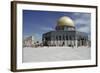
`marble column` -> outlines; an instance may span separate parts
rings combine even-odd
[[[78,47],[78,43],[76,35],[75,37],[75,45],[76,49]]]

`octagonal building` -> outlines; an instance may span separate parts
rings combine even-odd
[[[74,47],[85,46],[89,46],[88,34],[83,32],[80,32],[75,29],[75,25],[73,20],[69,17],[65,16],[61,17],[60,17],[57,22],[57,24],[55,28],[55,31],[50,31],[43,34],[42,37],[43,46],[63,46]]]

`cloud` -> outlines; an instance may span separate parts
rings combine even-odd
[[[75,25],[77,30],[83,32],[90,33],[90,29],[91,19],[91,15],[88,13],[73,13],[74,18],[75,16],[74,21]]]
[[[89,34],[90,33],[90,29],[87,27],[81,27],[76,29],[78,30],[76,31],[84,32]]]
[[[35,40],[36,41],[40,41],[41,43],[41,41],[42,37],[41,39],[42,35],[38,33],[36,33],[34,34]]]
[[[76,19],[75,21],[75,25],[78,26],[80,25],[81,27],[81,25],[88,26],[90,25],[90,19],[86,19],[88,20],[82,18],[80,19]]]
[[[55,29],[51,27],[41,27],[43,28],[39,28],[43,31],[51,31]]]
[[[87,19],[90,18],[90,13],[82,13],[76,12],[72,14],[75,18],[83,18]]]

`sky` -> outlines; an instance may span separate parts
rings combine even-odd
[[[41,41],[42,39],[42,34],[47,32],[50,31],[55,30],[55,26],[57,25],[57,21],[60,17],[64,16],[68,16],[69,17],[74,21],[75,25],[77,31],[84,32],[88,34],[90,37],[91,31],[90,33],[91,27],[90,29],[91,25],[91,14],[89,13],[71,12],[63,12],[49,11],[42,11],[28,10],[23,10],[23,38],[25,38],[29,36],[34,36],[36,41]]]

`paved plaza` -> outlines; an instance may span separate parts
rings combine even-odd
[[[22,54],[23,60],[22,58],[23,62],[45,62],[58,61],[62,61],[77,60],[84,60],[91,59],[91,50],[90,49],[92,48],[84,47],[75,48],[69,47],[43,47],[31,48],[27,47],[29,48],[25,47],[27,48],[23,48],[23,54],[22,52],[23,56]]]

